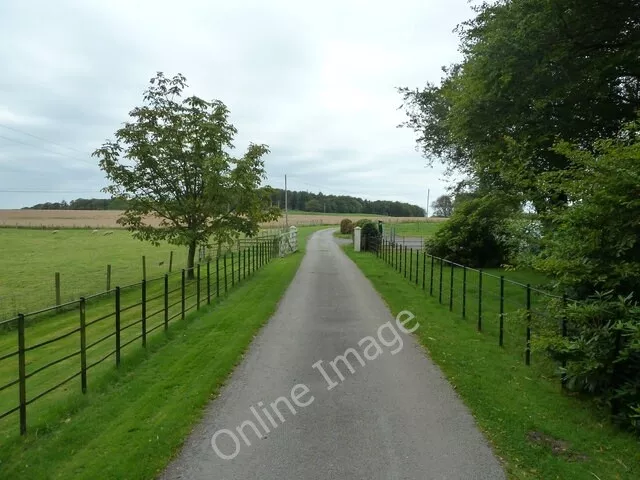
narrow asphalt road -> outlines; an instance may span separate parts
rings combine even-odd
[[[342,252],[329,231],[320,231],[309,240],[306,255],[277,312],[264,328],[218,398],[208,407],[202,422],[195,428],[179,455],[162,475],[162,479],[216,480],[425,479],[505,479],[502,468],[468,412],[441,373],[410,334],[401,332],[389,310],[361,272]],[[342,361],[331,362],[351,348],[346,357],[354,370]],[[417,318],[405,326],[410,328],[427,319]]]

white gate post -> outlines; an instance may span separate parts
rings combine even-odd
[[[354,249],[357,253],[361,251],[361,227],[355,227],[354,232]]]

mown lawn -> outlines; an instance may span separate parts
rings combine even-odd
[[[172,321],[166,334],[161,327],[155,335],[149,336],[146,350],[136,343],[123,355],[119,370],[109,361],[90,373],[87,394],[80,394],[78,378],[70,383],[68,392],[41,398],[56,401],[38,402],[29,407],[29,428],[27,436],[19,438],[15,417],[11,429],[5,427],[0,441],[0,478],[31,479],[65,478],[136,479],[154,478],[176,452],[207,403],[214,396],[245,350],[256,332],[273,313],[280,298],[291,281],[302,258],[306,237],[319,228],[299,228],[300,252],[283,259],[276,259],[229,291],[210,306]],[[9,338],[15,335],[14,331],[5,333]],[[47,318],[36,326],[47,323]]]
[[[370,280],[388,304],[394,315],[403,310],[412,311],[422,323],[417,335],[433,360],[438,364],[472,413],[504,465],[510,479],[590,479],[611,480],[640,478],[640,443],[637,438],[618,430],[609,424],[606,413],[596,410],[592,403],[568,395],[563,392],[549,362],[534,352],[530,367],[524,364],[523,325],[516,316],[506,319],[505,347],[498,346],[498,319],[495,294],[496,283],[484,284],[488,292],[483,305],[482,332],[477,329],[478,298],[477,283],[467,299],[475,305],[463,319],[461,312],[460,284],[456,283],[456,277],[461,277],[459,270],[454,269],[454,309],[449,312],[447,267],[443,271],[443,298],[440,304],[439,289],[439,267],[435,266],[436,285],[433,296],[429,293],[430,271],[428,266],[424,291],[420,274],[418,286],[412,274],[412,282],[375,255],[368,253],[356,253],[348,246],[344,249]],[[514,306],[522,306],[516,285],[507,294]],[[533,283],[538,278],[529,273],[515,272],[519,280],[529,280]]]

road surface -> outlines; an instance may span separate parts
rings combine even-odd
[[[329,231],[317,232],[310,240],[301,266],[275,314],[261,332],[219,396],[208,406],[202,421],[193,431],[180,453],[162,475],[162,479],[216,480],[425,479],[442,480],[505,479],[502,468],[468,412],[438,369],[411,335],[403,332],[370,283],[340,249]],[[405,326],[409,329],[426,319],[417,318]],[[349,361],[349,366],[339,356]]]

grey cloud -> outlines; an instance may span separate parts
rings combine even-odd
[[[426,188],[432,188],[432,195],[445,192],[441,168],[424,168],[425,162],[415,150],[413,134],[395,127],[402,120],[396,86],[419,86],[440,79],[440,67],[458,59],[452,28],[472,15],[467,0],[399,0],[394,3],[330,0],[316,5],[290,0],[239,0],[234,2],[187,0],[180,2],[119,0],[92,2],[78,0],[7,2],[0,3],[0,26],[4,40],[0,45],[0,63],[5,67],[0,82],[0,124],[70,147],[62,147],[0,127],[0,208],[16,208],[34,203],[99,193],[106,181],[90,154],[126,120],[128,111],[140,102],[149,79],[160,69],[169,75],[180,72],[186,75],[192,93],[210,99],[220,99],[230,108],[232,121],[239,130],[236,155],[242,152],[249,142],[267,143],[272,150],[265,163],[273,186],[282,186],[285,173],[292,189],[402,200],[424,205]],[[6,190],[40,190],[45,193],[2,193]],[[49,192],[77,191],[78,195]]]

